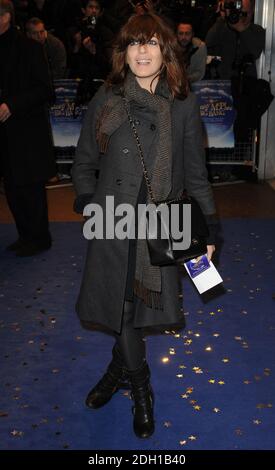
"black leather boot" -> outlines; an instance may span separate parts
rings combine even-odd
[[[118,349],[117,345],[115,345],[112,352],[113,356],[112,360],[109,365],[106,372],[99,382],[96,385],[89,393],[86,399],[86,405],[90,408],[96,409],[101,407],[108,403],[112,397],[115,392],[120,388],[127,388],[126,383],[122,381],[124,381],[126,377],[124,363],[123,359]]]
[[[133,371],[126,371],[131,385],[132,394],[132,398],[134,401],[133,411],[134,417],[133,427],[136,435],[141,438],[148,438],[154,433],[154,421],[153,410],[154,400],[153,391],[150,384],[150,371],[147,363],[145,360],[144,363],[140,368]]]

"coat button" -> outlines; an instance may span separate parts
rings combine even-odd
[[[151,124],[150,127],[151,130],[154,131],[156,130],[156,128],[155,124]]]
[[[125,155],[129,153],[129,149],[127,148],[125,148],[122,150]]]
[[[121,185],[122,181],[122,179],[116,179],[116,183],[117,185]]]
[[[136,119],[134,121],[135,126],[136,125],[140,125],[140,120]]]

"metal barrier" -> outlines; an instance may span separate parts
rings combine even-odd
[[[255,168],[256,154],[256,132],[251,129],[248,133],[248,137],[247,141],[240,143],[235,143],[234,132],[234,124],[236,117],[236,112],[234,108],[233,99],[231,92],[231,81],[218,79],[216,80],[204,80],[192,84],[192,90],[196,95],[199,102],[201,115],[205,133],[205,144],[207,159],[207,163],[211,165],[248,165]]]
[[[87,104],[82,102],[79,95],[79,91],[82,80],[78,79],[65,79],[63,80],[55,80],[54,83],[56,97],[56,101],[50,110],[50,116],[53,138],[55,155],[57,167],[57,176],[48,182],[46,188],[50,189],[67,186],[71,185],[70,169],[74,159],[76,147],[85,113],[87,108]],[[103,79],[92,79],[94,93],[97,89],[103,82]]]
[[[200,103],[200,108],[202,119],[205,125],[205,141],[207,161],[208,165],[244,165],[252,167],[253,171],[256,169],[256,149],[257,135],[255,131],[251,130],[247,142],[234,144],[234,137],[233,126],[235,115],[231,93],[231,86],[229,81],[215,80],[208,80],[195,83],[193,90],[196,94]],[[81,109],[81,105],[76,104],[77,88],[80,80],[59,80],[55,82],[57,101],[51,111],[51,119],[55,144],[56,164],[64,166],[73,164],[76,146],[79,135],[82,122],[87,106]],[[104,80],[94,79],[93,81],[96,85],[100,85]],[[70,128],[71,132],[69,133],[67,128]]]
[[[242,165],[251,166],[255,171],[256,165],[256,154],[257,136],[257,132],[251,129],[249,132],[249,138],[247,142],[236,143],[233,148],[206,148],[207,163],[213,165],[233,165]]]

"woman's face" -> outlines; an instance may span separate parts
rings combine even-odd
[[[162,54],[160,48],[158,39],[154,36],[147,43],[143,44],[137,41],[132,41],[128,46],[126,54],[126,62],[129,66],[133,74],[136,76],[137,80],[141,87],[148,89],[150,92],[150,85],[152,81],[158,74],[162,66],[163,61]],[[157,84],[157,80],[155,80],[155,85]]]

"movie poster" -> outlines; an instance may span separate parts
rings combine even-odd
[[[54,145],[58,155],[58,148],[63,155],[64,152],[73,154],[78,141],[85,113],[87,109],[87,105],[85,105],[78,103],[78,88],[81,80],[71,79],[66,79],[64,80],[56,80],[54,83],[56,98],[55,104],[50,109],[50,118],[52,129]]]
[[[231,85],[230,80],[205,80],[192,84],[192,89],[198,98],[200,106],[200,110],[205,132],[205,147],[212,148],[234,148],[234,134],[233,129],[236,112],[233,106],[233,99],[231,95]]]

